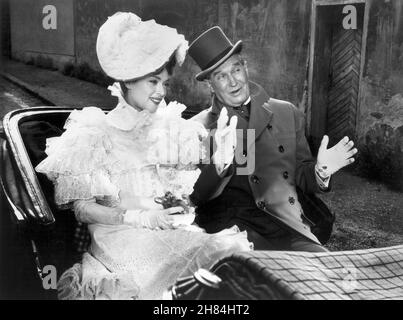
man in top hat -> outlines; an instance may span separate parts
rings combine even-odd
[[[202,33],[189,47],[189,54],[202,70],[196,76],[196,80],[209,82],[213,98],[211,107],[193,118],[203,123],[207,129],[216,129],[212,161],[202,166],[202,171],[190,199],[197,206],[196,215],[196,222],[208,232],[212,233],[236,225],[242,230],[247,230],[249,240],[253,242],[256,250],[287,250],[321,252],[326,250],[311,230],[312,223],[303,210],[297,196],[297,186],[305,193],[316,193],[329,191],[330,176],[343,167],[353,162],[357,150],[353,148],[354,143],[346,137],[333,147],[328,149],[328,137],[324,136],[316,160],[312,156],[305,137],[304,116],[295,106],[288,102],[270,98],[262,87],[250,81],[246,62],[240,55],[242,48],[242,40],[233,45],[220,28],[216,26]]]

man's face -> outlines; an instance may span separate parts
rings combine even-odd
[[[248,79],[248,72],[246,67],[238,54],[232,56],[211,73],[209,82],[213,91],[219,100],[227,106],[232,107],[236,107],[242,105],[248,98],[250,94]]]

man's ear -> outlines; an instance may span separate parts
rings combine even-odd
[[[212,94],[213,92],[214,94],[214,89],[212,85],[210,80],[208,79],[205,80],[205,81],[207,84]]]
[[[244,67],[247,75],[249,78],[249,74],[248,67],[246,59],[244,62]]]

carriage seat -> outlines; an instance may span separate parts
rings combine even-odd
[[[25,119],[19,125],[19,130],[29,157],[33,166],[35,167],[47,156],[45,152],[46,146],[46,139],[49,138],[59,136],[63,133],[63,126],[70,112],[68,111],[61,113],[41,114],[31,118]],[[71,237],[73,246],[77,253],[81,253],[86,251],[90,242],[90,237],[87,229],[87,225],[77,221],[74,216],[74,213],[68,209],[63,210],[57,207],[54,200],[54,187],[52,182],[42,173],[36,173],[43,192],[55,218],[59,224],[63,224],[63,231],[68,234],[68,238]]]

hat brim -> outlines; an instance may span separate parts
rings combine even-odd
[[[242,49],[242,40],[239,40],[228,53],[217,62],[213,65],[206,69],[200,72],[195,76],[196,80],[201,81],[205,80],[208,75],[215,69],[225,62],[228,58],[234,54],[239,53]]]

